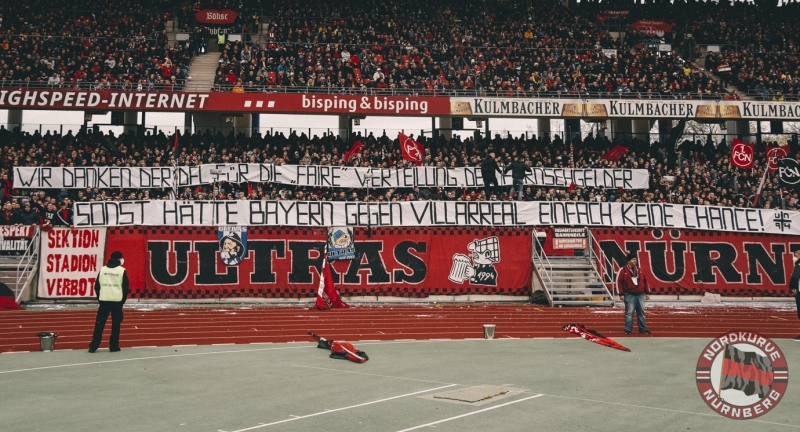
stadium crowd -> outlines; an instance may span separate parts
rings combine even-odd
[[[5,19],[0,27],[0,87],[43,86],[54,88],[157,90],[181,90],[188,78],[188,67],[194,52],[189,43],[177,43],[170,45],[165,25],[167,14],[159,12],[161,2],[150,0],[126,0],[115,2],[92,0],[81,2],[79,10],[66,9],[46,0],[30,0],[16,7],[0,10],[0,16],[5,15]]]
[[[2,149],[2,179],[4,210],[0,218],[0,224],[32,223],[38,220],[55,225],[70,225],[73,201],[170,199],[170,190],[158,189],[123,190],[102,189],[70,190],[17,190],[13,188],[13,166],[173,166],[191,166],[206,163],[259,163],[341,165],[391,168],[412,166],[402,158],[397,140],[387,136],[355,137],[366,146],[349,164],[342,159],[352,143],[331,135],[308,137],[304,134],[253,136],[200,133],[181,137],[178,151],[172,152],[173,138],[164,134],[140,136],[95,133],[29,134],[0,129],[0,142],[7,143]],[[683,140],[676,154],[670,155],[663,145],[635,140],[627,144],[629,151],[617,160],[605,156],[615,144],[606,137],[589,136],[574,139],[572,147],[556,134],[551,137],[461,138],[456,136],[449,142],[442,138],[417,137],[425,145],[424,166],[479,167],[487,156],[493,153],[502,170],[517,157],[531,167],[569,167],[571,163],[577,168],[646,168],[650,174],[650,188],[645,190],[619,190],[615,189],[524,187],[522,199],[528,201],[560,200],[593,200],[607,202],[649,202],[749,207],[764,169],[764,148],[757,148],[757,167],[753,170],[732,169],[728,161],[729,147],[725,142],[717,143],[710,140]],[[180,189],[178,199],[187,200],[235,199],[256,200],[404,201],[409,200],[506,200],[519,198],[503,187],[495,196],[487,196],[484,188],[339,189],[251,183],[237,184],[221,182],[214,191],[211,185]],[[786,191],[782,195],[775,175],[769,175],[757,207],[797,209],[800,205],[796,191]]]

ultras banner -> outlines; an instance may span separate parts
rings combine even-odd
[[[528,202],[506,201],[419,201],[374,203],[358,202],[298,201],[240,201],[122,201],[78,202],[73,205],[75,227],[112,226],[205,226],[228,225],[255,226],[304,226],[313,227],[346,226],[588,226],[683,228],[707,230],[800,235],[800,211],[650,203],[621,203],[558,201]]]
[[[592,232],[600,248],[612,262],[601,274],[617,274],[618,269],[625,264],[625,256],[629,253],[637,253],[643,274],[647,277],[652,292],[656,294],[701,294],[708,292],[726,295],[789,295],[788,281],[793,269],[793,251],[800,248],[800,237],[737,232],[726,233],[679,229],[593,229]]]
[[[76,189],[97,188],[172,188],[175,183],[180,187],[210,184],[216,181],[239,183],[249,182],[260,183],[274,183],[298,186],[356,188],[467,187],[484,187],[480,168],[415,167],[398,169],[360,168],[337,166],[308,165],[238,164],[207,164],[191,167],[74,167],[14,167],[14,187],[23,189],[56,188]],[[526,176],[525,185],[552,187],[568,187],[573,184],[578,187],[645,189],[649,188],[649,173],[643,169],[580,169],[558,168],[532,168],[532,173]],[[512,179],[509,174],[499,178],[501,185],[512,185]],[[214,175],[211,170],[222,170],[222,174]]]
[[[216,228],[210,227],[143,227],[139,228],[109,228],[106,251],[125,250],[127,256],[141,257],[126,262],[133,298],[214,298],[227,297],[314,298],[317,292],[327,234],[327,229],[299,228],[249,227],[248,254],[237,266],[227,266],[220,261]],[[377,296],[426,297],[432,295],[456,295],[479,294],[525,296],[530,294],[531,268],[531,230],[527,228],[372,228],[355,228],[355,259],[330,262],[335,286],[343,296]],[[460,278],[458,283],[449,279],[454,266]]]

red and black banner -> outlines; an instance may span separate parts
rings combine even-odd
[[[327,232],[326,228],[254,227],[248,229],[248,254],[238,266],[227,266],[220,259],[216,227],[171,227],[109,228],[106,251],[123,250],[126,255],[143,258],[126,260],[132,298],[186,299],[239,297],[284,298],[314,298],[317,294]],[[500,228],[357,228],[355,232],[355,259],[330,262],[332,280],[343,297],[364,296],[427,297],[433,295],[462,295],[477,294],[527,296],[531,290],[531,228]],[[457,283],[450,278],[457,272]]]
[[[788,296],[788,278],[793,268],[792,254],[794,250],[800,249],[800,237],[796,236],[691,230],[683,229],[635,229],[605,228],[591,230],[598,245],[611,262],[602,274],[615,274],[619,268],[625,264],[625,255],[636,252],[643,273],[647,278],[652,294],[691,294],[700,295],[706,292],[727,295],[752,296]]]
[[[726,345],[724,352],[720,391],[730,389],[740,390],[748,396],[755,394],[762,399],[768,393],[773,382],[773,367],[769,357],[760,355],[755,352],[738,350],[734,345]]]

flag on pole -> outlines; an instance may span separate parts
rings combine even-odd
[[[176,128],[175,130],[173,148],[173,152],[177,152],[177,150],[179,146],[180,133],[178,129]]]
[[[574,145],[571,141],[570,144],[570,162],[569,166],[570,170],[575,168],[574,157]],[[576,185],[575,185],[574,181],[572,181],[567,189],[568,193],[575,189]]]
[[[767,146],[767,172],[774,172],[778,170],[778,161],[783,158],[787,157],[788,153],[788,146]]]
[[[423,162],[424,146],[400,132],[399,131],[398,136],[402,153],[404,159],[413,162],[417,166],[421,166]]]
[[[330,269],[330,265],[327,259],[327,254],[323,258],[323,263],[318,290],[318,294],[315,306],[317,310],[326,310],[334,308],[348,308],[349,306],[341,300],[340,296],[334,285]]]
[[[752,169],[754,166],[754,147],[752,143],[748,143],[734,138],[731,149],[730,160],[731,165],[740,168]]]
[[[621,145],[616,145],[616,146],[604,154],[602,158],[609,161],[616,162],[620,160],[623,156],[629,152],[629,148]]]
[[[350,149],[345,153],[343,158],[345,163],[350,163],[353,158],[357,155],[364,149],[365,145],[359,141],[355,141]]]
[[[764,186],[767,176],[770,171],[767,166],[765,167],[763,176],[762,177],[753,200],[753,206],[756,207],[758,202]]]

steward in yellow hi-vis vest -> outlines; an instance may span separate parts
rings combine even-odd
[[[112,328],[109,343],[110,352],[120,351],[119,342],[120,327],[123,320],[123,306],[129,294],[129,280],[125,269],[122,265],[124,261],[121,251],[113,251],[107,264],[101,268],[94,286],[100,305],[98,309],[92,341],[89,347],[90,354],[96,352],[101,342],[104,328],[109,315],[112,317]]]

